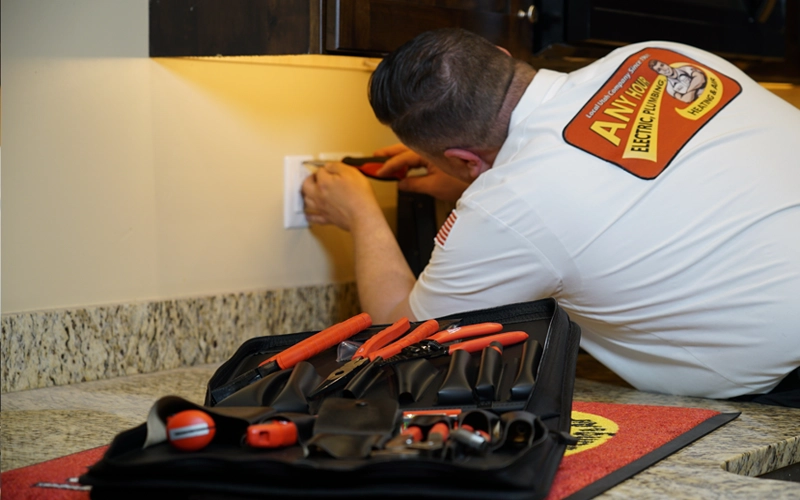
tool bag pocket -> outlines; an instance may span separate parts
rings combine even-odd
[[[441,329],[500,322],[503,332],[522,331],[528,338],[514,345],[488,346],[477,352],[449,349],[445,355],[390,362],[369,362],[343,384],[321,394],[318,388],[344,365],[338,347],[331,347],[286,369],[258,372],[265,361],[318,332],[260,337],[247,341],[210,378],[203,406],[170,395],[160,399],[153,407],[146,423],[117,435],[103,458],[81,477],[81,482],[92,485],[91,498],[139,498],[151,492],[182,498],[372,498],[537,499],[546,497],[567,445],[576,441],[569,435],[573,388],[580,330],[552,298],[447,316],[437,320]],[[389,325],[372,325],[346,341],[353,346],[374,337]]]

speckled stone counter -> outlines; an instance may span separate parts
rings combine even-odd
[[[355,283],[345,283],[276,290],[266,290],[149,302],[6,314],[2,315],[0,334],[0,389],[2,393],[90,381],[223,361],[229,357],[241,343],[252,337],[322,329],[360,312]]]
[[[800,483],[751,477],[800,461],[800,410],[743,403],[666,396],[635,391],[592,364],[594,360],[583,357],[580,362],[575,394],[575,400],[617,403],[707,408],[723,412],[742,412],[738,418],[603,494],[598,498],[731,499],[800,499]],[[23,391],[3,395],[0,417],[1,426],[2,460],[0,467],[4,471],[106,444],[119,432],[144,422],[150,406],[159,398],[166,395],[177,395],[202,404],[207,381],[217,366],[212,364],[71,385]]]

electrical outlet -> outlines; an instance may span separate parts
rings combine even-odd
[[[301,192],[302,183],[310,173],[309,169],[302,162],[315,158],[311,155],[284,156],[284,229],[301,228],[307,228],[309,225],[305,217],[303,200]]]
[[[304,205],[301,192],[302,183],[312,170],[302,162],[315,159],[312,155],[284,156],[284,229],[305,228],[309,226],[304,213]],[[329,161],[337,161],[347,156],[363,156],[363,153],[351,152],[328,152],[317,155],[316,159]]]

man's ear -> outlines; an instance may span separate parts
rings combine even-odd
[[[444,156],[452,162],[459,164],[459,173],[464,174],[464,180],[470,182],[476,178],[492,166],[487,162],[478,154],[466,149],[454,148],[444,151]]]

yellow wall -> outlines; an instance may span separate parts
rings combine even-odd
[[[763,86],[793,105],[798,108],[800,108],[800,86],[788,84],[774,83],[762,83]]]
[[[107,2],[103,0],[2,2],[2,90],[5,95],[2,176],[2,313],[291,287],[353,280],[352,252],[348,235],[336,229],[290,230],[283,229],[283,156],[341,151],[370,153],[376,148],[396,141],[390,131],[375,120],[365,96],[370,67],[358,58],[341,59],[289,58],[276,61],[159,59],[147,58],[147,2]],[[390,183],[375,183],[387,212],[391,215],[395,194]]]

